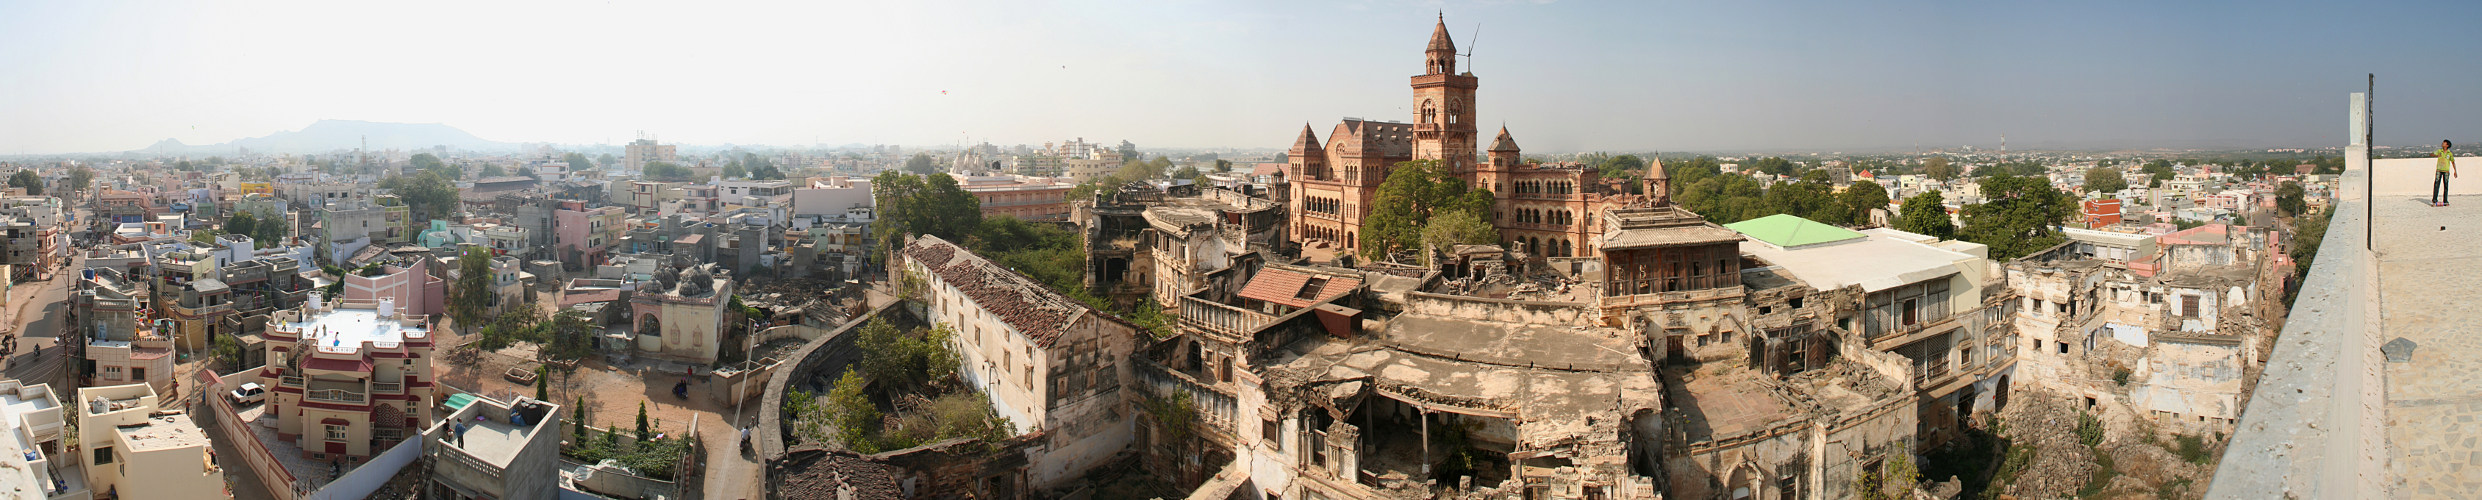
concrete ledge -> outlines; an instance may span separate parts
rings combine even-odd
[[[2378,288],[2375,256],[2364,247],[2370,197],[2364,183],[2369,171],[2357,151],[2347,153],[2351,163],[2340,184],[2343,194],[2315,259],[2256,388],[2251,396],[2205,496],[2218,499],[2322,498],[2391,498],[2386,477],[2384,382],[2378,349],[2380,336]]]

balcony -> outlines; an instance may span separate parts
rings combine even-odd
[[[303,377],[297,376],[284,376],[279,378],[278,386],[289,388],[305,388],[305,383]]]
[[[337,389],[323,389],[321,390],[312,390],[305,392],[304,399],[308,401],[319,402],[349,404],[366,404],[369,396],[356,391]]]
[[[400,382],[375,382],[371,384],[371,391],[376,394],[404,394],[404,384]]]
[[[1181,325],[1218,334],[1230,338],[1245,338],[1258,329],[1273,321],[1274,317],[1256,312],[1192,297],[1185,296],[1180,299],[1178,316]]]

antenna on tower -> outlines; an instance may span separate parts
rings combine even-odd
[[[1469,74],[1473,68],[1471,60],[1474,47],[1478,44],[1479,26],[1479,22],[1473,32],[1473,35],[1468,38],[1464,52],[1458,55],[1466,59],[1465,63],[1466,71]]]

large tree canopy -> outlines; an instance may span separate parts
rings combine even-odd
[[[1902,206],[1900,214],[1893,223],[1896,229],[1914,233],[1937,237],[1943,240],[1954,239],[1956,228],[1945,209],[1943,196],[1940,191],[1932,190],[1907,198]]]
[[[874,178],[872,185],[878,211],[874,229],[881,241],[893,247],[903,244],[899,236],[904,234],[935,235],[952,242],[961,243],[981,225],[981,215],[978,198],[964,191],[955,179],[945,174],[920,176],[892,170],[884,171]]]
[[[2098,166],[2087,170],[2085,178],[2084,190],[2088,192],[2112,193],[2127,189],[2128,183],[2120,170],[2115,168]]]
[[[2065,240],[2058,227],[2076,212],[2075,198],[2052,187],[2046,179],[2039,177],[2021,177],[2002,173],[1984,178],[1980,181],[1981,192],[1986,202],[1965,207],[1963,211],[1964,226],[1958,231],[1961,239],[1987,245],[1994,260],[2011,260],[2058,244]]]
[[[642,174],[651,179],[661,181],[686,181],[691,180],[694,174],[689,168],[669,162],[657,161],[646,162]]]
[[[1886,189],[1874,181],[1865,179],[1853,181],[1838,197],[1846,206],[1851,216],[1850,224],[1859,225],[1869,225],[1871,210],[1882,210],[1887,208],[1890,197]]]
[[[377,187],[389,190],[407,204],[417,221],[445,219],[457,210],[459,199],[458,191],[451,182],[435,171],[424,171],[411,176],[392,176],[382,180]]]
[[[1381,261],[1393,253],[1418,250],[1422,241],[1422,226],[1435,216],[1458,210],[1470,211],[1487,221],[1494,205],[1492,194],[1485,190],[1472,190],[1435,160],[1418,160],[1396,164],[1382,183],[1371,201],[1358,237],[1363,257]]]

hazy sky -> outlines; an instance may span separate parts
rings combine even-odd
[[[1306,121],[1324,134],[1342,116],[1409,121],[1407,78],[1420,70],[1422,49],[1440,10],[1481,82],[1477,105],[1482,124],[1506,124],[1527,151],[1805,149],[1995,146],[2003,133],[2015,147],[2340,145],[2346,93],[2362,89],[2365,72],[2379,74],[2378,129],[2383,144],[2431,143],[2444,136],[2482,144],[2482,2],[1478,2],[1178,1],[1084,2],[418,2],[0,2],[0,154],[128,150],[165,138],[207,144],[301,128],[321,118],[449,124],[499,142],[619,143],[644,132],[683,144],[1032,143],[1072,138],[1168,147],[1285,147]]]

